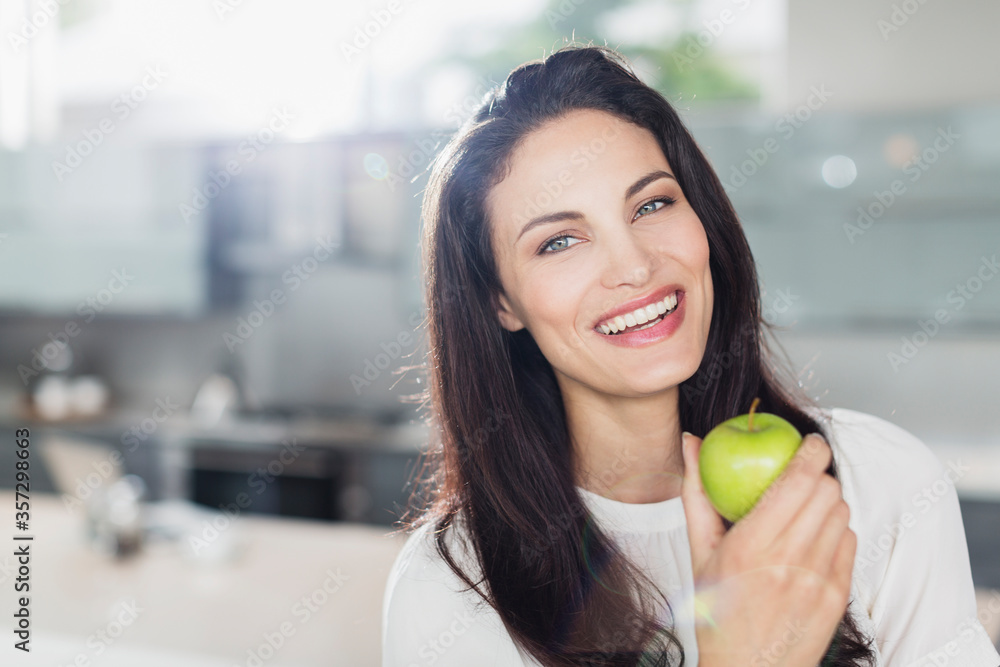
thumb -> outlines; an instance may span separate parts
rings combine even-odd
[[[725,533],[724,525],[720,516],[711,504],[704,492],[701,481],[698,458],[702,439],[688,432],[683,432],[682,450],[685,466],[681,495],[687,523],[693,570],[696,575],[715,550]]]

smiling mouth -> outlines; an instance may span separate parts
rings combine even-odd
[[[655,326],[678,308],[679,300],[679,291],[675,291],[660,301],[629,313],[611,318],[594,328],[598,333],[614,336],[643,330]]]

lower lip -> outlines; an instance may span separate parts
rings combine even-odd
[[[683,321],[685,308],[684,292],[676,291],[678,302],[674,310],[655,325],[646,329],[620,334],[609,335],[597,332],[600,337],[610,343],[625,347],[640,347],[671,336]]]

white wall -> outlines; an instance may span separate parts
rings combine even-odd
[[[882,332],[783,332],[778,337],[804,390],[824,407],[843,407],[875,415],[906,429],[930,447],[942,462],[955,461],[969,467],[955,483],[960,495],[1000,501],[1000,413],[994,407],[1000,373],[1000,338],[986,331],[978,335],[942,333],[917,351],[913,357],[894,371],[887,359],[887,353],[900,350],[900,333]]]
[[[989,0],[843,0],[822,3],[815,0],[788,0],[788,103],[794,107],[808,96],[810,86],[824,84],[834,94],[825,108],[858,111],[898,111],[1000,102],[1000,39],[996,38],[1000,19],[1000,2]]]

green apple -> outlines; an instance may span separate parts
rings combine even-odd
[[[704,437],[699,454],[699,465],[702,484],[708,498],[719,514],[733,523],[750,511],[773,481],[779,476],[796,452],[803,439],[797,429],[790,423],[777,415],[754,412],[760,400],[755,398],[748,413],[731,418],[719,424]]]

